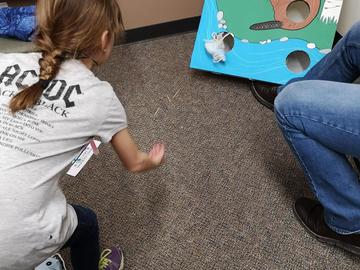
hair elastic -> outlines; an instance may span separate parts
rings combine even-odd
[[[59,57],[59,59],[63,61],[67,59],[75,59],[80,60],[89,58],[96,66],[99,66],[99,63],[91,56],[84,52],[80,53],[77,52],[73,53],[68,51],[64,51]]]
[[[81,55],[76,59],[83,59],[88,58],[97,66],[99,66],[98,62],[92,57],[89,55],[83,52],[82,55]]]

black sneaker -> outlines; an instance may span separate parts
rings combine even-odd
[[[269,109],[273,111],[274,109],[274,101],[277,95],[277,89],[279,85],[263,82],[257,81],[251,81],[251,91],[254,96],[257,100],[260,103]]]
[[[303,198],[299,198],[295,203],[293,207],[294,214],[301,224],[306,230],[311,235],[321,242],[331,245],[339,247],[359,256],[360,254],[360,235],[356,234],[344,235],[336,233],[328,227],[324,220],[324,210],[321,204],[317,201],[311,199]]]

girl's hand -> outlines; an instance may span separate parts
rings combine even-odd
[[[141,172],[149,170],[159,166],[164,162],[165,146],[162,144],[155,144],[152,148],[149,153],[147,153],[140,151],[135,143],[132,138],[127,128],[114,135],[111,141],[114,148],[123,164],[129,171],[134,172]]]
[[[154,165],[157,166],[162,165],[160,164],[164,163],[165,151],[165,145],[163,144],[158,143],[153,146],[148,155],[149,158]]]

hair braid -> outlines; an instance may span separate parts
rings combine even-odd
[[[48,81],[54,79],[54,78],[57,74],[60,68],[61,64],[63,60],[62,51],[58,49],[56,49],[51,52],[43,52],[42,54],[42,58],[40,58],[39,62],[40,68],[40,72],[39,79]]]
[[[40,69],[39,81],[31,86],[23,90],[13,97],[10,103],[10,108],[12,113],[16,113],[18,111],[33,107],[36,103],[41,97],[44,91],[48,86],[50,81],[54,79],[58,73],[60,69],[62,61],[64,60],[62,51],[58,49],[48,52],[42,51],[42,57],[39,61]]]

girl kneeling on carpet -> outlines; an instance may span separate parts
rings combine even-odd
[[[18,270],[31,269],[62,248],[70,246],[72,263],[75,270],[116,269],[123,269],[123,256],[121,250],[114,248],[106,251],[100,261],[98,226],[96,216],[92,210],[79,206],[72,206],[68,204],[58,184],[60,176],[91,138],[95,136],[100,137],[103,142],[111,142],[119,157],[127,169],[136,172],[154,168],[162,164],[164,155],[164,145],[156,144],[148,154],[139,151],[128,132],[125,111],[109,84],[98,79],[91,71],[94,66],[104,63],[109,57],[115,37],[122,29],[120,9],[116,0],[37,0],[37,18],[38,28],[34,41],[42,53],[16,54],[0,54],[0,207],[1,211],[0,230],[0,270]]]

